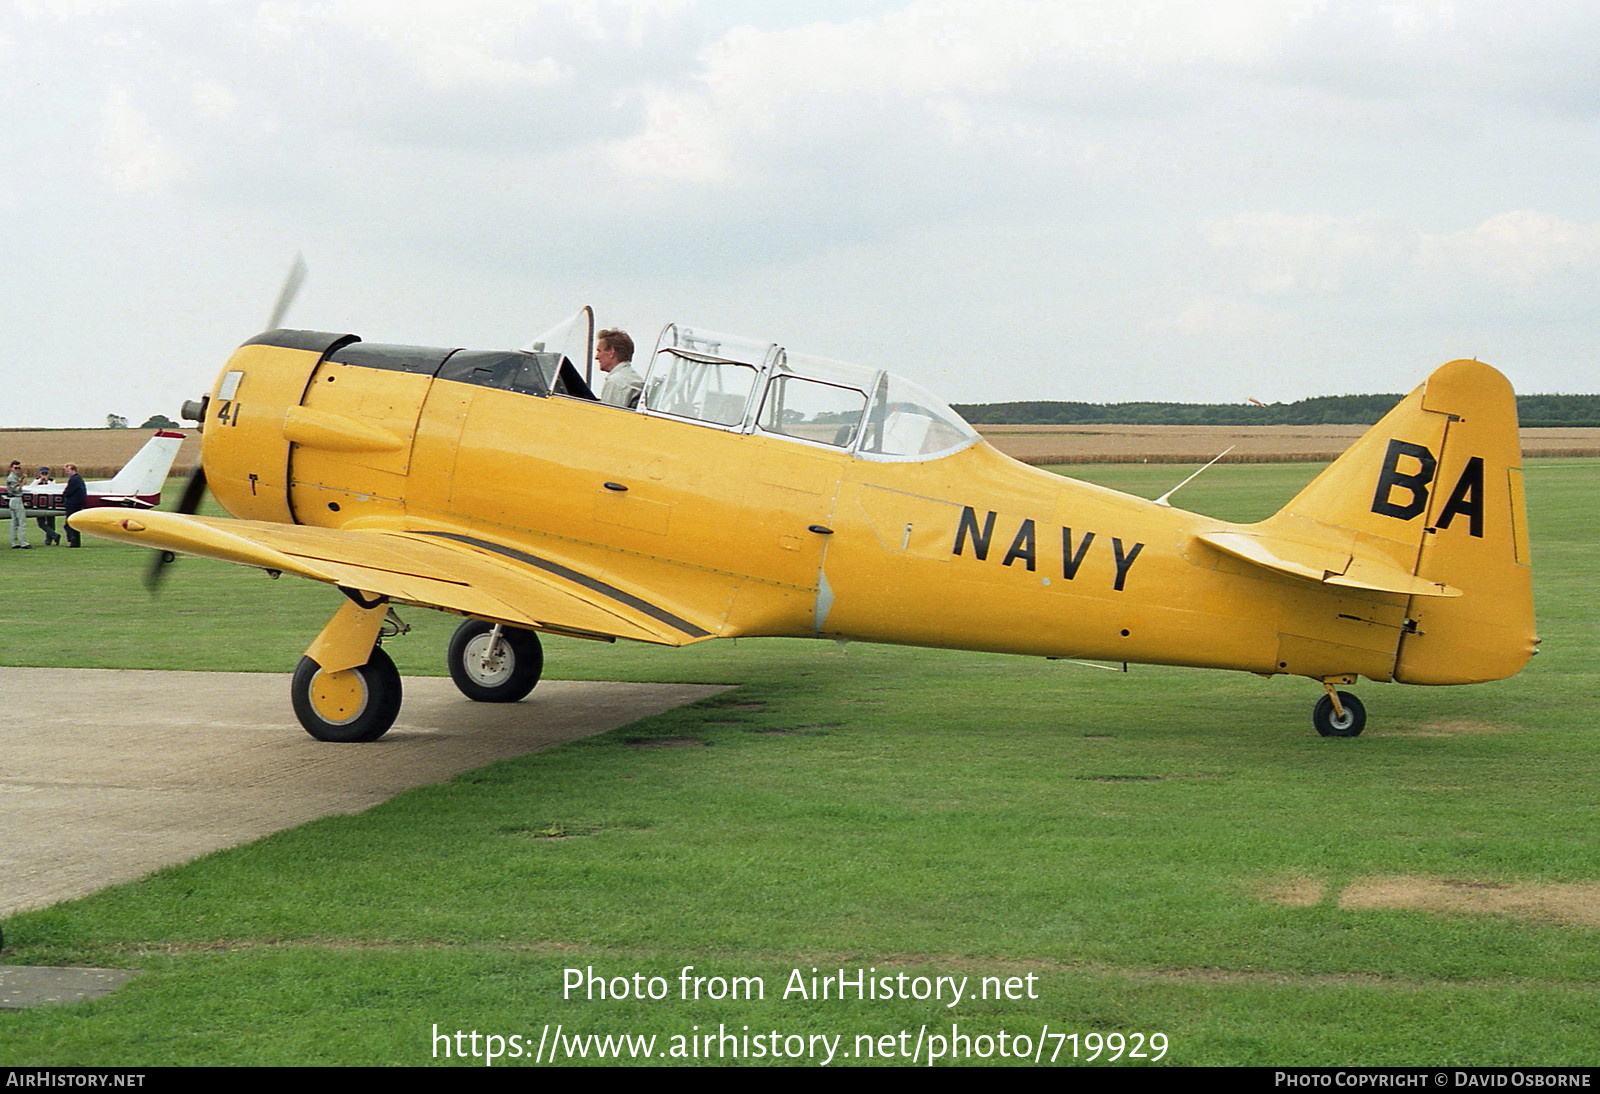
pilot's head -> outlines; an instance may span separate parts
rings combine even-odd
[[[634,351],[633,341],[626,332],[618,329],[606,329],[596,335],[596,362],[603,372],[608,373],[620,364],[631,362]]]

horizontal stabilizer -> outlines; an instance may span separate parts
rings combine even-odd
[[[1347,551],[1327,546],[1294,541],[1280,537],[1232,531],[1200,533],[1197,539],[1230,555],[1280,573],[1336,586],[1413,596],[1450,597],[1461,596],[1461,590],[1417,577],[1384,560],[1358,557]]]

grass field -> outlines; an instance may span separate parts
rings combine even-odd
[[[1317,688],[1306,681],[1135,666],[1129,674],[997,656],[790,641],[713,642],[680,651],[549,641],[552,676],[740,683],[738,690],[610,734],[481,770],[352,817],[332,818],[3,923],[8,963],[137,967],[146,973],[101,1002],[0,1014],[0,1064],[461,1064],[435,1056],[434,1030],[520,1036],[530,1053],[543,1032],[657,1035],[660,1054],[679,1036],[719,1031],[842,1038],[836,1063],[863,1063],[858,1035],[965,1033],[996,1064],[1000,1031],[1071,1058],[1070,1034],[1146,1034],[1168,1038],[1163,1064],[1592,1065],[1600,1054],[1600,811],[1593,718],[1600,612],[1593,602],[1595,460],[1532,460],[1527,475],[1544,654],[1515,680],[1458,690],[1361,685],[1371,718],[1361,739],[1318,739],[1308,723]],[[97,541],[85,550],[1,554],[0,663],[287,671],[336,603],[331,590],[188,559],[176,565],[166,598],[152,604],[136,582],[141,552]],[[1016,978],[1018,999],[900,1001],[782,997],[793,973],[890,975]],[[1185,506],[1245,521],[1269,514],[1317,469],[1283,464],[1215,468],[1178,495]],[[563,998],[564,970],[591,968],[603,977],[660,976],[670,996],[662,1001]],[[404,673],[439,673],[452,618],[411,611],[412,634],[389,645]],[[1149,497],[1181,478],[1171,466],[1100,465],[1073,473]],[[761,978],[765,999],[681,1001],[680,968],[706,976]]]

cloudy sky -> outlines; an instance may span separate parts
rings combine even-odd
[[[554,0],[0,0],[0,197],[5,389],[0,425],[96,425],[113,411],[139,421],[204,391],[230,349],[260,329],[297,250],[311,271],[288,325],[359,333],[365,340],[499,349],[519,345],[586,303],[646,344],[671,320],[775,340],[797,351],[888,365],[955,402],[1019,399],[1274,401],[1325,393],[1407,390],[1443,360],[1472,355],[1500,366],[1523,392],[1595,391],[1600,265],[1600,6],[1591,2],[1228,0],[888,0],[884,3]]]

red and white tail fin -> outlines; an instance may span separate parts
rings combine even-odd
[[[168,430],[158,430],[134,456],[112,479],[96,484],[96,492],[107,496],[135,498],[160,494],[185,436],[181,433]]]
[[[1392,566],[1425,581],[1460,591],[1460,596],[1410,596],[1406,612],[1409,623],[1399,645],[1393,678],[1411,684],[1448,684],[1479,682],[1512,676],[1523,668],[1536,648],[1531,575],[1515,398],[1509,383],[1497,370],[1476,361],[1456,360],[1441,367],[1262,527],[1291,535],[1296,529],[1338,531],[1348,537],[1354,555]]]

